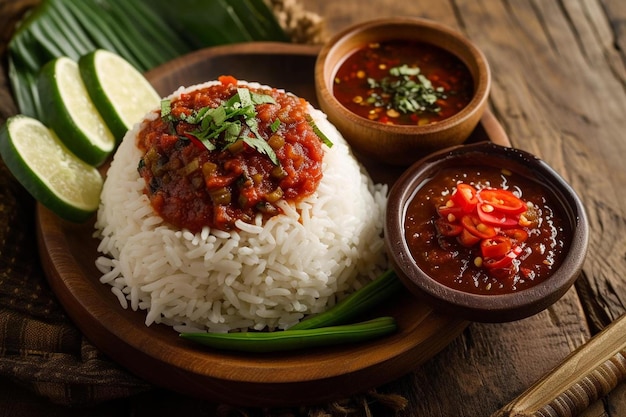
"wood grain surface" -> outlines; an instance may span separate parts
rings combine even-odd
[[[305,8],[323,16],[328,34],[332,34],[353,23],[385,16],[408,15],[430,18],[448,24],[470,37],[485,53],[492,69],[491,109],[514,145],[538,155],[561,173],[579,193],[587,209],[591,227],[589,251],[581,277],[573,288],[551,308],[535,316],[517,322],[501,324],[472,324],[446,348],[415,371],[378,388],[377,392],[397,394],[407,400],[395,413],[384,408],[374,416],[490,416],[522,393],[593,336],[624,313],[626,304],[626,163],[626,2],[621,0],[420,0],[299,0]],[[159,392],[122,403],[104,404],[92,410],[67,410],[59,415],[139,416],[178,415],[185,411],[194,415],[241,415],[226,409],[190,402],[168,392]],[[626,384],[622,383],[581,412],[582,417],[626,417]],[[322,415],[316,407],[286,410],[251,409],[245,415]],[[353,402],[343,408],[338,404],[338,415],[365,415]],[[39,402],[37,410],[53,409],[51,405]],[[4,393],[15,387],[0,381]],[[7,33],[4,27],[0,8],[0,33]]]
[[[379,0],[364,4],[356,0],[332,1],[303,0],[304,6],[325,16],[327,34],[331,34],[355,22],[392,15],[415,15],[434,19],[449,24],[469,36],[485,53],[492,69],[491,107],[515,146],[539,155],[561,173],[579,193],[587,209],[591,225],[590,246],[583,273],[575,288],[549,310],[519,322],[497,325],[472,324],[455,342],[410,377],[398,382],[412,399],[408,415],[447,416],[488,416],[516,397],[576,348],[623,313],[626,299],[626,197],[622,190],[625,181],[626,129],[626,2],[618,0],[537,0],[395,1]],[[626,385],[622,384],[583,412],[583,416],[626,416]]]

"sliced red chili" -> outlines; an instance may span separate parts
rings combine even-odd
[[[442,236],[450,237],[453,236],[458,236],[463,230],[463,226],[457,223],[452,223],[443,218],[435,219],[435,226],[438,232]]]
[[[461,219],[461,223],[466,230],[478,238],[485,239],[493,237],[497,234],[495,228],[490,225],[486,224],[477,216],[473,214],[467,214]]]
[[[477,206],[477,213],[480,220],[486,224],[497,227],[508,228],[514,227],[518,226],[519,220],[518,215],[512,215],[498,211],[496,211],[494,207],[489,204],[483,203],[479,203]]]
[[[449,215],[453,215],[455,220],[456,219],[460,219],[464,213],[460,207],[455,205],[451,205],[445,204],[447,205],[440,206],[437,208],[437,212],[439,215],[441,217],[449,220]]]
[[[478,192],[478,197],[481,201],[490,205],[496,210],[508,214],[520,214],[526,210],[526,206],[523,201],[510,191],[502,189],[483,189]]]
[[[477,193],[476,189],[472,186],[468,184],[464,183],[457,184],[455,192],[451,195],[451,200],[458,206],[466,213],[470,213],[474,211],[478,202]]]
[[[480,244],[481,252],[483,258],[488,259],[499,259],[505,256],[511,249],[512,243],[509,237],[501,235],[498,235],[491,238],[483,239]]]
[[[487,269],[501,269],[507,267],[512,264],[512,262],[513,258],[511,258],[506,255],[498,259],[485,259],[483,263]]]
[[[514,259],[518,257],[522,252],[521,247],[515,245],[508,253],[502,257],[498,259],[485,259],[483,263],[488,269],[500,269],[509,267],[512,263]]]
[[[510,229],[502,229],[502,233],[519,243],[526,241],[529,235],[528,234],[524,229],[516,228],[512,228]]]
[[[481,239],[478,237],[469,232],[467,229],[463,228],[462,232],[461,233],[457,238],[459,242],[462,245],[466,247],[470,247],[475,245],[480,242]]]

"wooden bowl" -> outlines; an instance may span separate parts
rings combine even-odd
[[[329,119],[339,130],[357,153],[384,163],[396,165],[409,165],[429,153],[464,142],[476,126],[486,108],[491,80],[489,66],[482,52],[471,42],[460,34],[439,23],[419,18],[400,17],[375,20],[355,25],[337,34],[322,47],[315,66],[315,86],[320,107],[327,114]],[[333,86],[336,74],[343,61],[352,53],[366,44],[394,40],[404,40],[422,42],[433,45],[451,53],[460,59],[469,70],[473,79],[474,91],[473,98],[461,111],[450,117],[439,122],[425,125],[389,125],[357,115],[342,105],[333,94]]]
[[[405,171],[391,189],[388,202],[385,229],[386,245],[396,271],[409,290],[432,306],[436,311],[466,320],[485,322],[503,322],[517,320],[538,313],[558,300],[571,286],[579,275],[587,251],[589,226],[583,205],[573,189],[546,163],[524,151],[485,142],[454,147],[440,151],[417,162]],[[409,203],[420,189],[430,189],[432,177],[442,170],[450,168],[465,173],[475,166],[503,168],[520,177],[529,179],[541,188],[541,193],[551,202],[551,207],[560,209],[554,211],[555,215],[563,219],[563,231],[565,244],[560,265],[554,268],[543,281],[519,290],[503,293],[474,293],[443,284],[440,277],[425,272],[411,253],[405,231],[406,215]],[[420,210],[427,210],[430,206],[426,204]]]

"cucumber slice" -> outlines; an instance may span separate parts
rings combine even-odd
[[[99,166],[104,162],[114,149],[116,142],[112,134],[91,100],[80,75],[77,63],[68,57],[59,57],[49,62],[43,67],[38,80],[38,89],[42,104],[41,121],[55,131],[58,136],[75,155],[92,165]]]
[[[74,222],[84,222],[98,209],[100,193],[103,185],[103,178],[97,169],[77,157],[68,150],[52,130],[36,119],[22,115],[16,115],[8,119],[0,128],[0,153],[7,167],[27,191],[39,202],[64,219]]]
[[[80,72],[88,92],[95,105],[119,143],[127,131],[132,128],[134,124],[142,120],[149,111],[159,108],[160,96],[139,70],[117,54],[103,49],[98,49],[81,57],[78,62]]]

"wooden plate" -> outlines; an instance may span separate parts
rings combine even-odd
[[[406,294],[391,305],[382,307],[380,312],[397,317],[399,330],[396,334],[370,343],[277,354],[241,354],[215,351],[181,340],[171,328],[163,325],[144,326],[145,313],[122,309],[108,286],[99,283],[99,273],[94,265],[98,241],[92,237],[93,221],[80,225],[65,222],[41,205],[37,209],[38,237],[41,257],[51,286],[70,317],[91,342],[114,360],[139,376],[157,385],[206,400],[244,406],[286,406],[319,403],[351,395],[396,379],[414,369],[437,353],[465,328],[466,322],[438,315]],[[268,43],[252,43],[201,50],[168,63],[147,73],[148,78],[163,96],[183,85],[187,86],[213,79],[222,74],[230,74],[242,80],[259,82],[290,91],[316,104],[313,82],[313,70],[318,47]],[[489,140],[507,145],[508,139],[493,116],[488,113],[469,141]],[[377,176],[393,178],[396,172],[378,169]]]

